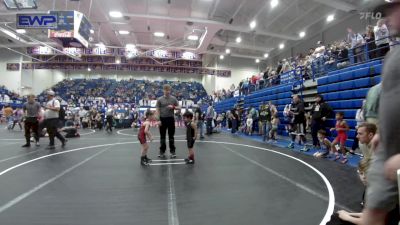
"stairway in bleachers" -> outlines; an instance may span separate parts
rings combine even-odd
[[[285,105],[291,103],[291,98],[292,94],[291,92],[292,88],[292,84],[283,84],[285,85],[276,86],[269,88],[263,89],[252,93],[246,96],[242,97],[244,100],[243,108],[246,110],[252,107],[259,109],[260,104],[264,102],[272,101],[273,104],[277,106],[277,107],[282,124],[279,125],[278,133],[281,135],[287,135],[285,129],[285,124],[283,118],[283,112]],[[233,98],[229,99],[219,102],[215,105],[215,109],[217,113],[221,113],[233,109],[239,98],[238,96]]]

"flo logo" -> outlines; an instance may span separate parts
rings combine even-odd
[[[377,20],[382,18],[382,13],[378,12],[377,13],[371,12],[362,12],[358,13],[360,14],[360,19],[373,19]]]

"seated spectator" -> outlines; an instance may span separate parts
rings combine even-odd
[[[345,42],[341,42],[339,46],[337,58],[337,68],[340,69],[341,69],[349,65],[349,61],[348,50]]]
[[[68,119],[65,124],[65,127],[64,127],[60,130],[66,133],[65,137],[68,138],[80,137],[80,134],[78,132],[78,125],[75,125],[73,121],[70,119]]]
[[[359,140],[360,146],[360,151],[361,149],[363,155],[363,159],[362,160],[366,161],[370,161],[372,157],[373,153],[371,147],[371,142],[373,138],[377,131],[377,127],[375,124],[371,123],[362,123],[362,124],[358,126],[357,133],[357,139]]]

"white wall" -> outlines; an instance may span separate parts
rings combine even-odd
[[[21,70],[17,71],[7,71],[6,67],[7,63],[20,63],[22,59],[23,58],[19,55],[14,53],[6,49],[2,48],[0,50],[0,85],[4,85],[5,86],[10,90],[18,93],[20,91],[21,81]]]
[[[0,51],[0,85],[4,85],[10,90],[23,95],[30,94],[39,94],[45,89],[49,88],[65,78],[64,72],[59,70],[27,70],[11,71],[7,71],[6,64],[9,63],[19,63],[23,61],[23,60],[27,61],[27,59],[23,59],[23,57],[18,54],[2,48]],[[21,52],[23,52],[26,50],[20,49],[16,49]]]
[[[209,95],[212,94],[213,91],[216,90],[216,76],[214,75],[204,75],[202,81],[202,83],[206,91]]]
[[[231,77],[215,77],[215,90],[219,90],[223,88],[228,89],[233,84],[238,85],[240,81],[253,75],[258,73],[263,70],[265,66],[262,64],[256,64],[254,59],[248,59],[232,57],[225,57],[225,60],[219,60],[216,64],[217,69],[226,69],[231,70]]]

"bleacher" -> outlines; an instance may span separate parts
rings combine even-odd
[[[356,124],[355,117],[356,111],[362,107],[362,103],[371,87],[377,84],[381,81],[382,64],[382,60],[377,60],[362,64],[348,67],[343,69],[330,72],[325,76],[317,79],[317,93],[322,95],[327,103],[333,108],[334,112],[343,111],[351,130],[347,133],[349,138],[346,144],[347,147],[351,147],[356,136],[355,128]],[[244,103],[243,107],[247,109],[252,106],[258,108],[262,102],[272,101],[277,107],[281,122],[278,133],[281,135],[287,135],[283,118],[283,112],[285,105],[291,103],[292,90],[294,82],[286,84],[263,89],[252,93],[246,96],[237,97],[218,102],[215,106],[216,111],[219,113],[232,109],[240,98],[244,99]],[[335,119],[333,117],[327,120],[327,127],[335,127]],[[334,137],[337,134],[333,133]]]
[[[259,107],[263,102],[268,103],[266,102],[270,101],[276,106],[279,112],[279,117],[282,122],[279,126],[278,134],[283,135],[287,135],[283,118],[283,110],[286,104],[291,104],[291,98],[292,94],[291,92],[292,88],[292,84],[284,84],[286,85],[275,86],[256,91],[248,95],[243,97],[244,101],[243,108],[246,110],[252,107],[259,109]],[[216,113],[220,113],[225,112],[234,108],[234,106],[241,97],[235,97],[217,103],[215,106]]]
[[[187,100],[192,100],[197,103],[200,99],[205,98],[207,94],[202,84],[197,82],[185,82],[161,81],[129,80],[125,80],[117,81],[113,79],[75,79],[73,80],[65,80],[60,82],[52,87],[56,94],[66,101],[77,103],[77,97],[83,96],[100,97],[106,98],[107,97],[120,98],[124,99],[129,97],[131,103],[135,96],[138,101],[146,96],[150,98],[156,98],[163,95],[162,86],[165,84],[170,84],[172,88],[172,95],[176,96],[180,100],[184,99]],[[46,94],[44,91],[41,95],[41,99],[45,99]],[[70,99],[72,94],[76,96],[75,100]]]
[[[369,88],[377,84],[381,81],[382,61],[378,60],[367,63],[328,73],[328,75],[317,80],[318,86],[318,94],[321,94],[329,105],[333,108],[334,112],[344,112],[345,118],[349,125],[351,130],[348,133],[348,139],[346,145],[347,147],[351,147],[356,136],[356,132],[355,129],[356,123],[355,119],[356,111],[362,107],[362,102],[365,98],[368,92]],[[327,120],[327,127],[335,127],[335,119],[333,118]]]

